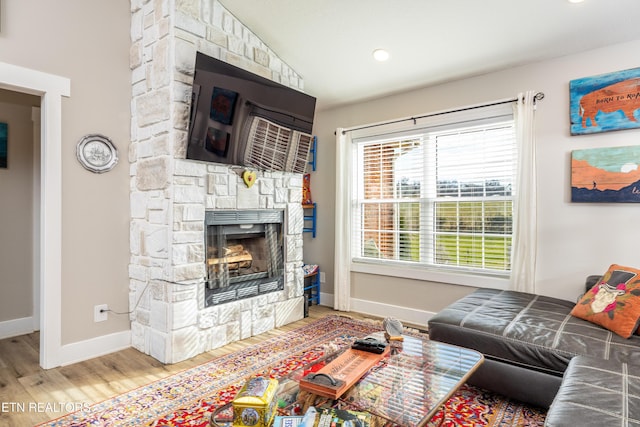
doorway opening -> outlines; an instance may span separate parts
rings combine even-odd
[[[0,88],[41,97],[40,145],[41,149],[40,174],[39,254],[34,257],[39,264],[36,269],[40,271],[35,286],[39,287],[39,307],[34,307],[34,315],[37,310],[40,326],[40,366],[46,370],[61,365],[61,246],[61,220],[62,214],[61,201],[62,197],[61,184],[62,103],[62,97],[70,97],[70,79],[14,65],[0,62]]]

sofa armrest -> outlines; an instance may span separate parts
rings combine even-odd
[[[585,281],[585,292],[590,290],[593,286],[599,282],[602,277],[601,275],[588,275]]]

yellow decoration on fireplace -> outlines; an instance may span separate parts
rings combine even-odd
[[[247,188],[251,188],[257,179],[257,175],[256,172],[245,170],[242,175],[242,178]]]

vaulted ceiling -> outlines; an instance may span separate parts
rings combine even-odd
[[[284,61],[304,77],[306,92],[318,98],[318,109],[354,102],[463,78],[628,41],[640,39],[640,0],[589,0],[576,4],[563,0],[219,0],[225,7],[260,38]],[[386,62],[376,62],[371,53],[378,48],[385,48],[391,56]]]

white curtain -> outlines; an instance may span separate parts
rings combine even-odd
[[[336,133],[336,183],[335,242],[334,277],[334,309],[342,311],[350,311],[351,288],[350,277],[351,249],[351,224],[349,216],[350,196],[350,188],[348,174],[350,170],[351,138],[348,132],[344,133],[342,128],[337,128]]]
[[[510,289],[518,291],[536,293],[535,277],[537,245],[536,168],[536,152],[534,126],[535,116],[535,100],[536,92],[530,91],[519,94],[514,113],[518,151],[517,180],[517,193],[514,201],[513,218],[513,237],[511,266]]]

